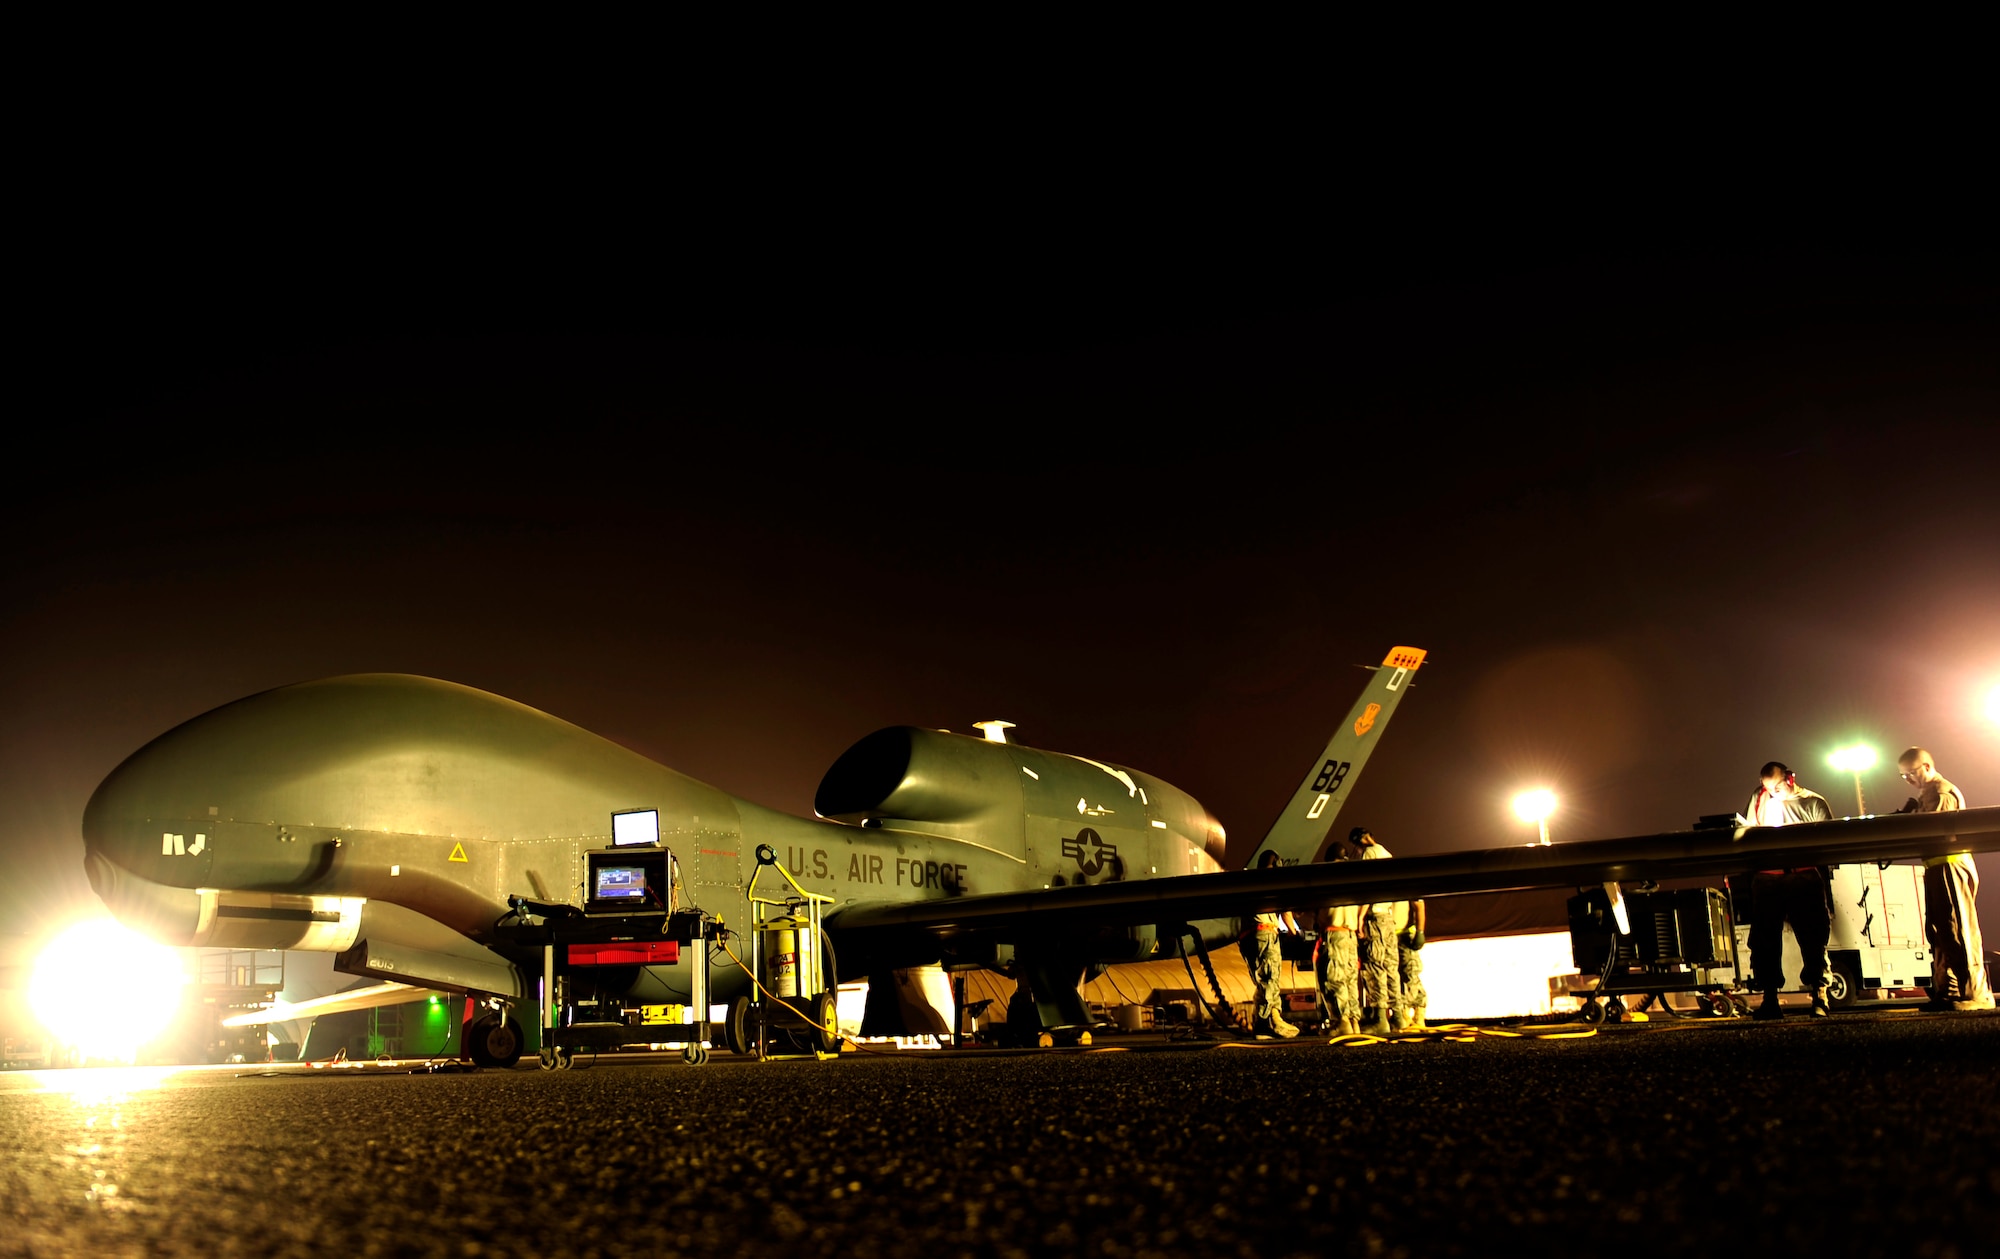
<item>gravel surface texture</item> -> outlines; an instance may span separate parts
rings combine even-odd
[[[851,1055],[834,1062],[603,1062],[589,1070],[423,1075],[291,1070],[267,1077],[216,1070],[17,1073],[0,1077],[1,1187],[11,1219],[0,1252],[33,1255],[743,1255],[795,1250],[812,1255],[1501,1254],[1532,1245],[1565,1251],[1991,1255],[2000,1225],[2000,1016],[1897,1014],[1769,1024],[1693,1022],[1612,1028],[1590,1039],[1207,1047],[1160,1045],[1021,1055]]]

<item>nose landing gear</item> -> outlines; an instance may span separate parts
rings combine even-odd
[[[474,1063],[480,1067],[511,1068],[520,1060],[525,1042],[523,1029],[511,1016],[500,1011],[487,1011],[474,1020],[466,1031],[466,1047]]]

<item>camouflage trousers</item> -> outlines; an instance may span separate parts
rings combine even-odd
[[[1422,953],[1399,943],[1400,979],[1400,1003],[1398,1008],[1409,1022],[1427,1007],[1427,995],[1422,978]]]
[[[1283,963],[1278,931],[1260,930],[1255,931],[1255,943],[1252,958],[1252,977],[1256,992],[1255,1005],[1255,1017],[1260,1021],[1267,1021],[1282,1014],[1281,970]]]
[[[1379,1012],[1377,1018],[1385,1020],[1392,1017],[1401,1004],[1399,948],[1394,913],[1371,913],[1367,918],[1368,950],[1363,967],[1367,1004]]]
[[[1344,1021],[1359,1023],[1361,1016],[1358,986],[1359,965],[1355,934],[1347,930],[1330,930],[1322,936],[1315,960],[1316,979],[1330,1018],[1337,1023]]]

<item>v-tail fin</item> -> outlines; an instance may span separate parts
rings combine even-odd
[[[1388,654],[1291,799],[1250,858],[1253,867],[1266,851],[1275,851],[1286,864],[1312,861],[1318,854],[1356,779],[1426,656],[1425,649],[1397,645]]]

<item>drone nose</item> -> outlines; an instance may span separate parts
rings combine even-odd
[[[109,858],[103,851],[86,848],[85,872],[95,894],[121,923],[171,946],[191,944],[200,924],[200,896],[194,889],[169,886],[141,877]]]

